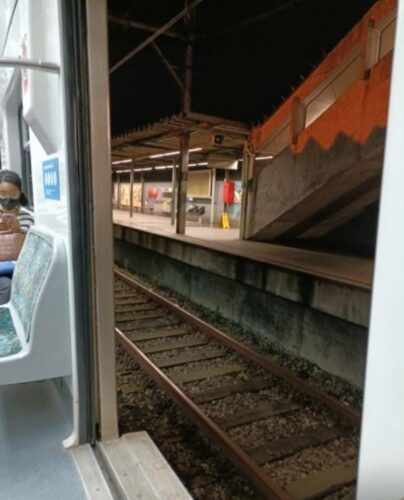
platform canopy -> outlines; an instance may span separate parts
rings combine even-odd
[[[250,134],[250,128],[245,123],[192,112],[187,114],[178,114],[150,125],[133,130],[112,139],[111,163],[114,171],[129,168],[151,168],[178,163],[180,156],[180,138],[186,133],[190,133],[190,142],[189,147],[190,157],[189,166],[205,166],[215,168],[228,168],[233,163],[241,159],[244,145]]]

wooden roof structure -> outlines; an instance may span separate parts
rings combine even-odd
[[[111,150],[111,161],[113,170],[121,170],[125,168],[152,167],[167,161],[172,162],[180,159],[180,138],[186,133],[190,133],[190,163],[198,163],[205,162],[210,163],[233,162],[242,158],[244,144],[249,138],[251,130],[249,126],[244,123],[198,113],[191,112],[186,114],[181,113],[147,126],[136,129],[112,139]]]

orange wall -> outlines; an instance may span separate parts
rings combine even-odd
[[[339,66],[357,45],[366,46],[368,26],[371,19],[377,22],[382,19],[397,6],[397,0],[379,0],[353,29],[337,46],[316,69],[268,120],[252,131],[252,141],[256,150],[264,144],[274,128],[280,124],[290,115],[293,101],[295,97],[304,98],[312,92],[335,68]],[[347,108],[351,103],[356,104],[355,98],[365,98],[362,94],[365,90],[356,89],[357,94],[351,96],[352,101],[348,100],[353,87],[367,87],[368,98],[377,97],[378,91],[384,96],[383,90],[375,91],[373,87],[379,87],[380,82],[374,81],[378,78],[375,74],[373,83],[359,81],[327,111],[324,115],[328,115],[332,108],[336,106],[340,100],[348,99],[341,105]],[[384,116],[384,125],[387,112],[387,100],[385,98],[382,103],[373,103],[378,110],[364,109],[365,119],[369,126],[372,119],[380,120]],[[380,69],[379,79],[384,80],[386,75],[386,71],[390,72],[391,58],[387,56],[383,59],[389,59],[385,62],[388,68]],[[339,119],[347,131],[351,128],[341,116]],[[324,138],[332,136],[331,131],[323,131]],[[389,81],[380,86],[389,87]],[[302,135],[311,130],[311,125]],[[372,73],[379,73],[374,67]],[[298,150],[301,141],[299,137]],[[320,121],[323,115],[315,122]]]
[[[309,140],[313,139],[325,149],[332,146],[338,134],[343,133],[359,143],[364,143],[376,127],[386,127],[387,121],[392,56],[389,54],[373,67],[369,80],[359,80],[352,85],[345,94],[338,99],[329,109],[299,135],[297,144],[293,148],[295,152],[301,152]]]

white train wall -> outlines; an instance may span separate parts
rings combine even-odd
[[[2,168],[8,168],[23,174],[22,164],[23,160],[19,116],[19,110],[22,105],[22,115],[28,127],[30,157],[31,161],[34,209],[36,222],[68,235],[67,205],[66,157],[64,145],[63,92],[61,74],[42,71],[14,68],[1,68],[0,84],[1,137]],[[59,27],[59,2],[54,0],[19,0],[14,13],[2,56],[48,62],[61,66],[61,49]],[[7,2],[4,19],[10,19],[14,2]]]
[[[24,158],[19,116],[23,116],[28,129],[29,153],[32,174],[34,225],[44,226],[63,237],[66,243],[70,326],[73,364],[72,365],[72,377],[67,377],[66,382],[72,394],[74,426],[72,434],[66,443],[70,445],[77,443],[79,406],[77,368],[74,296],[74,265],[71,232],[71,224],[69,199],[66,140],[65,99],[65,83],[68,72],[63,63],[61,37],[61,0],[17,0],[19,1],[0,0],[0,48],[5,47],[0,57],[18,58],[56,65],[61,69],[54,72],[14,67],[0,67],[0,136],[1,168],[7,168],[24,174],[23,165]],[[3,24],[10,19],[12,21],[9,27]],[[3,38],[5,33],[9,33],[7,39]]]

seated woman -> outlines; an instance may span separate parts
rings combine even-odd
[[[32,216],[29,211],[24,208],[27,204],[27,199],[25,195],[22,191],[22,184],[20,176],[15,172],[7,170],[0,170],[0,213],[13,214],[16,216],[22,232],[27,232],[34,221]],[[0,276],[0,305],[7,303],[10,297],[11,283],[11,278],[8,276]]]

